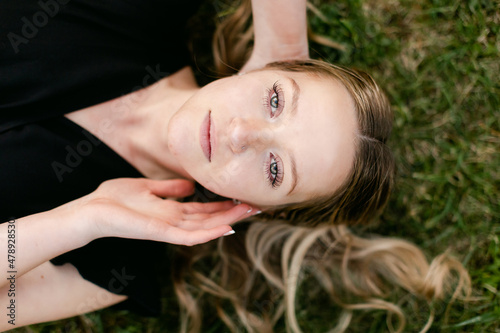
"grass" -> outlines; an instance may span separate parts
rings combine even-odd
[[[424,248],[429,258],[448,249],[464,263],[472,277],[474,302],[452,305],[448,322],[443,321],[446,302],[437,306],[437,316],[430,332],[500,332],[500,197],[499,193],[500,147],[500,67],[500,4],[492,0],[449,1],[445,0],[363,0],[337,1],[318,2],[323,18],[312,15],[310,22],[314,32],[331,38],[345,47],[343,52],[311,43],[312,56],[334,62],[367,70],[379,81],[389,95],[395,114],[395,123],[391,144],[400,169],[397,185],[388,207],[378,223],[371,231],[379,234],[405,238]],[[20,329],[16,332],[175,332],[177,325],[176,312],[168,313],[160,320],[144,318],[125,312],[106,310],[72,319]],[[299,320],[307,332],[324,332],[332,326],[321,302],[314,302],[305,313],[299,312]],[[352,328],[354,332],[383,332],[387,330],[385,314],[374,312],[361,315]],[[410,301],[405,309],[413,314],[405,331],[416,332],[425,322],[426,316],[420,317]],[[223,327],[216,323],[205,332],[221,332]]]

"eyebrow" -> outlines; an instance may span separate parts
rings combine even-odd
[[[298,176],[296,168],[296,164],[295,159],[292,152],[290,152],[290,159],[292,175],[292,184],[290,189],[288,193],[287,192],[287,196],[291,194],[293,192],[297,185],[298,181]]]
[[[298,101],[300,94],[300,88],[296,81],[292,77],[288,77],[292,84],[292,103],[290,111],[290,116],[295,116],[297,112],[298,106]],[[290,189],[286,196],[289,196],[293,192],[297,185],[299,179],[296,167],[296,161],[292,151],[289,152],[290,160],[292,177],[292,184]]]
[[[298,101],[300,94],[300,88],[296,81],[293,78],[289,77],[288,78],[292,84],[292,104],[290,112],[291,115],[294,116],[296,114],[298,106]]]

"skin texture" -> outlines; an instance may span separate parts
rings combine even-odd
[[[179,198],[193,193],[193,184],[185,180],[159,180],[119,178],[104,182],[97,190],[86,196],[51,210],[19,219],[15,222],[17,233],[17,256],[24,259],[16,261],[16,301],[22,306],[16,317],[16,326],[64,318],[99,309],[126,299],[125,296],[114,294],[83,279],[72,265],[55,266],[48,260],[61,254],[82,246],[97,238],[106,237],[117,237],[153,240],[175,244],[192,245],[205,242],[218,237],[231,230],[229,224],[257,213],[245,204],[235,205],[231,202],[217,202],[204,204],[188,202],[180,203],[174,200],[164,200],[165,197]],[[1,279],[0,284],[0,301],[4,304],[8,304],[10,283],[7,279]],[[0,247],[8,249],[8,223],[0,224]],[[0,321],[0,331],[12,328],[6,321]],[[4,260],[0,266],[5,273],[9,270],[8,261]]]
[[[344,181],[352,166],[355,148],[354,143],[356,132],[356,117],[352,100],[344,87],[336,81],[304,73],[287,73],[279,71],[263,70],[219,80],[202,88],[193,95],[169,121],[165,137],[169,151],[188,175],[208,189],[223,196],[234,198],[262,208],[296,202],[331,193]],[[210,128],[211,158],[209,162],[200,143],[200,129],[209,113],[211,122]],[[293,186],[292,155],[295,161],[298,183],[293,192],[289,193]],[[277,162],[278,172],[273,168],[273,162]],[[298,98],[294,104],[294,90]],[[295,103],[297,112],[292,111]],[[294,89],[294,80],[297,85]]]
[[[160,179],[184,178],[198,182],[206,188],[224,197],[238,199],[260,209],[307,200],[319,196],[330,195],[343,183],[353,164],[354,148],[354,139],[357,134],[357,119],[352,99],[344,86],[333,79],[311,74],[288,72],[267,69],[221,79],[201,88],[192,79],[192,84],[186,85],[185,80],[193,75],[188,68],[149,87],[124,97],[66,115],[71,120],[90,131],[131,164],[147,178]],[[209,113],[212,150],[211,161],[206,158],[200,143],[200,130]],[[288,194],[293,186],[292,155],[295,161],[296,170],[299,180],[294,191]],[[102,133],[98,124],[113,123],[113,128]],[[269,175],[272,162],[271,153],[277,165],[277,173]],[[124,104],[130,106],[130,112],[117,112],[117,107]],[[294,90],[300,91],[295,102]],[[269,181],[276,179],[273,186]]]
[[[191,245],[219,237],[231,230],[230,224],[253,215],[258,211],[245,204],[235,206],[230,203],[208,204],[180,204],[176,201],[163,199],[181,197],[191,192],[193,185],[182,181],[158,181],[142,179],[120,179],[107,182],[91,194],[50,211],[19,219],[21,252],[24,259],[18,270],[19,303],[24,305],[23,311],[17,314],[17,327],[33,323],[64,318],[106,307],[124,300],[126,296],[113,294],[83,279],[72,265],[54,266],[48,260],[57,255],[82,246],[94,239],[108,236],[136,238]],[[145,117],[140,111],[141,98],[131,99],[126,97],[138,97],[140,91],[100,105],[84,113],[74,113],[68,118],[92,132],[149,178],[162,179],[184,176],[182,168],[177,168],[176,161],[155,160],[160,154],[148,150],[159,136],[152,130],[156,117]],[[261,0],[252,1],[254,12],[255,28],[257,41],[251,58],[245,67],[245,71],[256,69],[272,61],[308,57],[305,16],[305,1],[287,3],[277,22],[276,15],[272,15],[275,3]],[[194,78],[182,80],[172,97],[181,95],[194,84]],[[6,249],[6,224],[0,226],[0,245]],[[0,300],[7,305],[5,280],[0,286]],[[149,132],[139,131],[147,119],[152,119]],[[125,139],[119,135],[121,126],[126,126],[128,131]],[[154,89],[147,88],[151,93],[144,94],[144,100],[149,101]],[[0,330],[11,329],[5,321],[1,321]],[[144,142],[126,142],[127,138],[140,138]],[[169,175],[162,169],[166,164],[171,166]],[[270,30],[280,30],[270,36]],[[136,129],[142,135],[133,135]],[[145,165],[136,161],[149,161]],[[162,112],[168,109],[161,105]],[[197,115],[192,121],[198,121]],[[282,186],[287,186],[285,179]],[[147,133],[154,135],[148,138]],[[162,92],[162,100],[166,97]]]
[[[251,0],[254,28],[255,43],[250,59],[243,67],[240,72],[247,72],[264,67],[271,59],[309,59],[309,53],[307,33],[306,0]],[[278,10],[280,15],[275,15]]]

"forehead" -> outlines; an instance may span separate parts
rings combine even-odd
[[[289,147],[290,154],[294,154],[299,183],[292,197],[297,201],[330,194],[334,192],[345,180],[352,168],[355,152],[355,146],[354,142],[357,129],[357,119],[353,100],[344,85],[335,79],[314,74],[281,72],[286,78],[295,80],[300,90],[300,95],[297,102],[297,111],[294,118],[290,120],[291,140]]]

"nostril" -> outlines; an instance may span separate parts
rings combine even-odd
[[[231,149],[236,153],[240,153],[255,148],[266,146],[271,140],[272,142],[273,132],[268,127],[258,121],[251,119],[233,118],[231,121],[228,132],[230,141]]]

